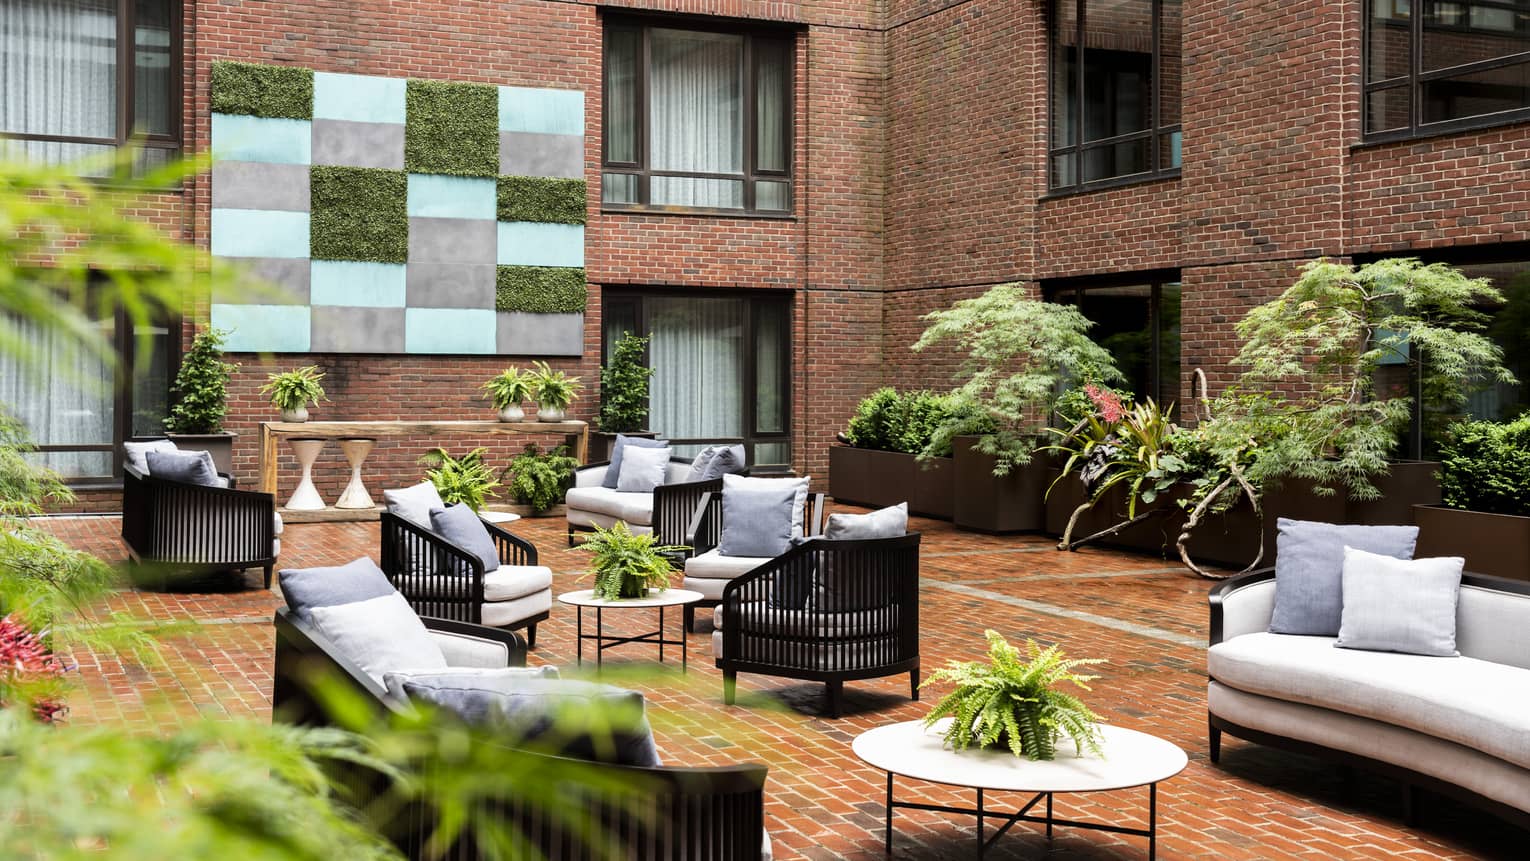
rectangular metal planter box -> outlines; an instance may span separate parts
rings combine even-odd
[[[215,434],[167,434],[168,438],[176,444],[177,448],[185,450],[205,450],[209,452],[214,462],[216,470],[221,473],[232,474],[233,470],[232,460],[233,446],[239,434],[232,432],[224,432]]]
[[[921,464],[915,455],[838,445],[830,446],[830,464],[829,493],[837,502],[879,508],[907,502],[911,513],[941,519],[951,519],[954,491],[954,472],[948,459],[933,459]]]
[[[1519,580],[1530,580],[1530,517],[1453,509],[1435,505],[1414,505],[1412,511],[1413,519],[1420,529],[1414,558],[1441,556],[1460,556],[1465,558],[1465,570]]]
[[[1049,479],[1049,460],[1038,455],[1029,464],[1001,477],[992,474],[996,459],[975,449],[977,438],[964,436],[955,438],[952,463],[955,474],[953,516],[955,524],[960,528],[989,533],[1041,532],[1046,525],[1043,499]]]

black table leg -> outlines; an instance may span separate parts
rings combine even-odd
[[[977,856],[980,860],[985,855],[986,845],[984,837],[984,791],[981,787],[976,789],[977,802],[976,819]]]
[[[659,659],[660,663],[664,663],[664,651],[665,639],[664,635],[665,627],[664,621],[665,609],[662,604],[659,608]]]
[[[680,638],[680,643],[682,647],[682,674],[688,674],[688,637],[689,629],[684,623],[684,616],[682,612],[682,630]]]
[[[601,607],[596,607],[596,623],[597,629],[596,633],[597,645],[597,669],[599,670],[603,665],[603,655],[605,644],[603,633],[603,619]]]
[[[1149,861],[1156,861],[1156,815],[1157,811],[1156,792],[1156,782],[1150,785],[1149,825],[1148,832],[1149,850],[1148,857]]]
[[[1046,826],[1046,836],[1049,842],[1053,839],[1053,794],[1049,792],[1046,795],[1046,815],[1047,819]]]
[[[576,639],[577,645],[577,665],[582,667],[582,655],[584,638],[582,622],[583,605],[576,605],[577,631],[577,635]]]
[[[893,793],[893,773],[888,771],[887,778],[885,809],[885,847],[887,856],[892,857],[892,829],[893,809],[892,805]]]

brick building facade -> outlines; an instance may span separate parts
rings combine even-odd
[[[343,73],[583,90],[588,211],[584,262],[589,288],[582,356],[552,362],[594,384],[601,356],[602,311],[610,297],[663,289],[697,297],[773,290],[790,299],[789,465],[799,473],[826,478],[828,446],[861,395],[879,385],[941,388],[950,384],[953,356],[912,354],[922,314],[1006,281],[1023,281],[1049,296],[1142,282],[1174,293],[1177,362],[1157,359],[1160,394],[1183,399],[1191,370],[1203,367],[1215,385],[1229,380],[1234,321],[1249,307],[1275,295],[1308,259],[1494,246],[1507,259],[1530,259],[1513,243],[1530,242],[1530,135],[1521,121],[1382,140],[1365,127],[1367,14],[1382,15],[1377,1],[1143,0],[1166,10],[1158,52],[1178,38],[1173,69],[1160,57],[1154,67],[1178,92],[1173,168],[1143,180],[1052,192],[1048,156],[1058,98],[1050,87],[1058,3],[1035,0],[807,0],[622,0],[600,4],[554,0],[386,3],[185,1],[180,7],[181,144],[188,153],[209,146],[211,64],[231,60]],[[792,38],[790,213],[636,211],[603,205],[603,27],[620,14],[672,27],[779,28]],[[274,416],[257,391],[268,370],[313,362],[324,368],[330,400],[315,415],[327,419],[487,418],[476,384],[521,356],[245,355],[232,386],[228,427],[242,435],[235,462],[241,479],[253,479],[256,423]],[[210,230],[211,184],[207,176],[156,202],[153,218],[205,247]],[[374,483],[408,480],[425,440],[378,446]],[[1147,35],[1087,32],[1084,50],[1143,50]],[[320,465],[320,490],[336,494],[344,467],[333,452]],[[589,419],[597,403],[593,384],[571,412]],[[502,463],[510,443],[462,440],[489,445]],[[116,503],[109,493],[86,500],[108,510]]]

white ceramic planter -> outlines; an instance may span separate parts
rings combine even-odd
[[[551,422],[561,422],[565,420],[566,411],[563,409],[539,406],[537,419],[540,421]]]
[[[505,407],[498,412],[499,421],[504,422],[520,422],[525,420],[525,415],[524,410],[520,404],[514,404]]]
[[[309,417],[306,405],[290,410],[282,410],[281,414],[283,422],[302,423],[307,421]]]

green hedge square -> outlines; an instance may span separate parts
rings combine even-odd
[[[575,224],[586,224],[586,184],[584,180],[502,175],[497,179],[497,220],[512,221]]]
[[[496,310],[535,313],[582,313],[586,310],[587,292],[585,272],[584,268],[516,266],[497,266],[496,279]]]
[[[407,261],[408,243],[407,176],[406,172],[382,169],[330,166],[313,166],[310,178],[311,213],[311,258],[316,259],[403,263]]]
[[[302,119],[312,119],[314,92],[314,73],[307,68],[276,66],[217,60],[212,66],[211,95],[211,110],[216,113],[250,115],[260,117]]]
[[[406,84],[405,167],[408,172],[483,177],[497,176],[499,168],[498,89],[491,85],[421,80],[410,79]]]

